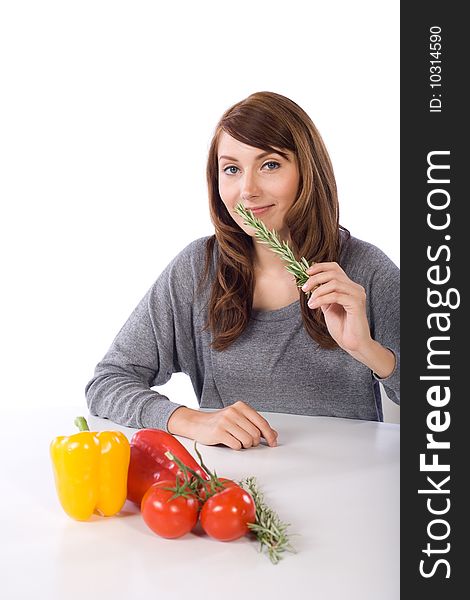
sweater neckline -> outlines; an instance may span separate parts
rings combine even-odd
[[[279,321],[284,320],[291,319],[299,314],[300,308],[299,304],[299,300],[295,300],[294,302],[286,306],[279,309],[273,310],[253,310],[251,315],[251,319],[258,321]]]

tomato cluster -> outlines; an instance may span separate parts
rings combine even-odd
[[[199,518],[203,530],[212,538],[223,541],[231,541],[239,538],[249,532],[248,524],[256,521],[256,506],[250,494],[232,480],[220,478],[211,478],[210,482],[200,482],[196,485],[192,482],[186,481],[182,485],[173,481],[161,481],[154,484],[146,491],[141,504],[141,510],[144,521],[150,529],[159,535],[166,538],[177,538],[189,533],[195,526]]]

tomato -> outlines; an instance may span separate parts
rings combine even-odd
[[[239,538],[249,532],[248,523],[254,523],[256,519],[256,507],[251,495],[239,486],[235,484],[212,496],[204,504],[200,514],[201,525],[205,532],[210,536],[218,540],[225,541],[231,541]]]
[[[198,494],[203,504],[206,501],[207,495],[212,495],[211,487],[210,482],[206,482],[199,487]],[[223,478],[218,478],[218,480],[225,488],[216,488],[218,493],[224,489],[235,486],[240,487],[234,481],[229,479]]]
[[[166,538],[177,538],[182,536],[191,531],[197,522],[198,517],[199,501],[195,494],[188,497],[181,496],[171,499],[175,492],[163,488],[170,487],[174,487],[175,481],[162,481],[154,484],[147,490],[142,500],[141,506],[141,510],[143,518],[148,527],[157,534]]]

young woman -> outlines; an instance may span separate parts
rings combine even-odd
[[[339,210],[333,169],[323,141],[308,115],[296,103],[276,93],[262,92],[251,95],[227,110],[217,125],[208,155],[207,174],[211,218],[215,228],[215,235],[193,241],[168,265],[121,329],[86,388],[87,401],[91,413],[131,427],[155,427],[211,445],[221,443],[234,449],[256,446],[263,437],[270,446],[276,445],[277,433],[258,411],[330,416],[382,421],[379,380],[392,400],[399,404],[399,269],[377,247],[353,237],[339,225]],[[240,202],[291,245],[298,258],[305,257],[311,265],[307,284],[299,291],[283,260],[267,246],[257,242],[252,228],[246,225],[234,208]],[[194,410],[175,403],[151,388],[166,383],[174,372],[188,373],[201,408],[218,409],[210,412]]]

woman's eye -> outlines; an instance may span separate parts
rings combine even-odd
[[[274,170],[280,167],[280,164],[276,161],[268,161],[262,166],[267,168],[267,170]]]
[[[233,175],[237,173],[238,169],[237,167],[232,165],[233,166],[228,166],[223,169],[224,173],[231,175]]]

